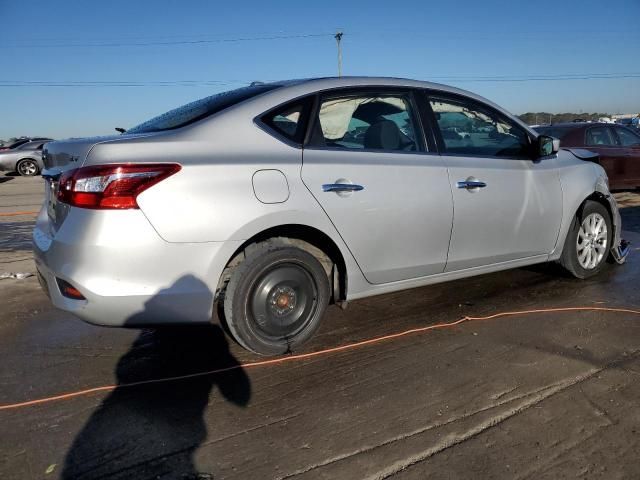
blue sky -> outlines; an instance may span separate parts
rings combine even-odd
[[[564,0],[523,2],[495,0],[469,1],[272,1],[213,2],[207,1],[29,1],[0,0],[0,139],[18,135],[47,135],[56,138],[112,133],[115,126],[129,127],[183,103],[252,81],[336,75],[336,45],[330,33],[343,29],[344,74],[396,76],[439,81],[480,93],[517,114],[529,111],[640,112],[640,0]],[[635,78],[613,78],[531,81],[521,81],[534,76],[564,75],[635,74]],[[156,85],[132,86],[24,86],[26,82],[60,83],[77,82],[133,82]],[[209,81],[209,85],[159,84],[186,80]],[[201,43],[170,45],[147,45],[160,42],[205,41]],[[482,77],[511,77],[520,81],[483,81]],[[241,38],[259,38],[263,40],[228,41]],[[265,39],[318,34],[306,37]]]

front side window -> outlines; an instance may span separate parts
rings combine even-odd
[[[357,150],[361,149],[410,152],[419,150],[416,134],[417,130],[409,97],[404,95],[374,95],[358,95],[327,99],[321,102],[316,125],[316,130],[311,142],[312,146]]]
[[[624,128],[615,128],[622,146],[628,147],[631,146],[640,146],[640,136]]]
[[[435,116],[444,146],[445,153],[451,154],[496,157],[528,157],[531,148],[529,138],[525,131],[496,113],[464,101],[444,100],[432,98],[430,104]]]
[[[586,135],[586,146],[615,146],[615,141],[613,137],[612,133],[608,127],[592,127],[587,130]]]

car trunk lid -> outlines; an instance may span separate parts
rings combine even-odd
[[[71,139],[46,143],[43,149],[43,162],[46,169],[41,173],[45,181],[45,205],[47,209],[50,234],[54,235],[63,223],[69,211],[69,206],[57,201],[58,183],[60,176],[66,172],[84,166],[91,151],[96,145],[116,141],[132,139],[149,135],[150,134],[132,135],[121,135],[117,135]]]

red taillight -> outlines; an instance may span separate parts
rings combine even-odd
[[[96,209],[132,209],[139,208],[136,199],[140,193],[164,179],[178,172],[182,167],[178,164],[110,164],[84,167],[66,172],[60,178],[57,198],[61,202],[77,207]]]

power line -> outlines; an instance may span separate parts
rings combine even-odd
[[[56,81],[0,80],[0,87],[156,87],[185,86],[214,86],[245,85],[250,84],[251,80],[210,80],[206,79],[188,80],[148,81],[121,80],[117,81],[88,81],[66,80]],[[473,82],[523,82],[583,80],[640,78],[640,73],[633,72],[625,73],[595,73],[573,74],[524,75],[520,76],[513,75],[493,76],[473,76],[469,75],[447,76],[429,76],[427,80],[447,81],[456,83]]]
[[[224,35],[207,33],[171,35],[122,35],[112,41],[109,37],[94,37],[94,41],[83,38],[81,42],[75,41],[73,37],[29,37],[26,43],[6,43],[0,46],[6,48],[34,48],[83,47],[102,46],[106,47],[135,46],[174,45],[200,43],[216,43],[248,41],[271,40],[334,36],[332,32],[307,34],[276,32],[277,33],[249,34],[240,37],[222,38],[216,38]],[[349,36],[383,38],[385,34],[402,34],[403,39],[412,38],[441,39],[443,34],[392,28],[381,28],[375,32],[359,30],[350,30]],[[471,38],[475,39],[502,38],[505,34],[501,32],[484,32],[469,31],[467,32],[458,32],[454,35],[450,35],[446,38]],[[544,37],[553,32],[541,31],[535,32],[512,32],[507,35],[511,37],[528,37],[537,38]],[[618,37],[626,35],[637,37],[640,31],[626,31],[615,30],[611,31],[599,31],[599,35],[608,34],[614,34]],[[568,30],[563,34],[572,36],[581,35],[593,37],[593,30]],[[64,42],[50,44],[32,42]],[[133,41],[135,40],[149,40],[147,41]]]
[[[63,48],[86,47],[124,47],[147,46],[195,45],[200,44],[231,43],[238,42],[261,41],[279,40],[309,38],[329,37],[333,37],[334,33],[317,33],[313,34],[291,34],[260,36],[252,36],[229,38],[207,39],[140,42],[113,42],[91,43],[44,44],[0,45],[0,48]]]

